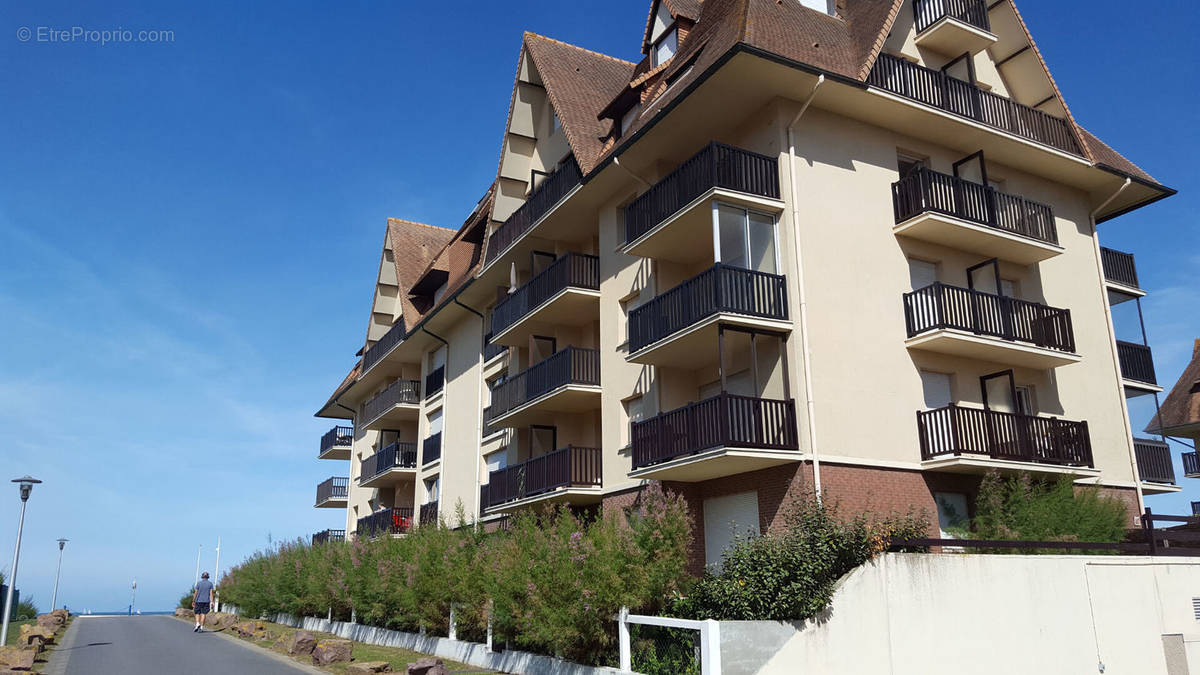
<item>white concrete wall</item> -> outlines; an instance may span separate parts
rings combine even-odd
[[[889,554],[849,575],[842,582],[826,615],[805,624],[761,669],[757,673],[863,673],[901,675],[984,673],[1103,673],[1107,675],[1139,675],[1200,673],[1200,627],[1191,610],[1192,597],[1200,597],[1200,559],[1108,556],[1045,556]],[[1168,669],[1163,636],[1181,636],[1190,670]],[[1173,649],[1173,662],[1179,664],[1178,649]]]

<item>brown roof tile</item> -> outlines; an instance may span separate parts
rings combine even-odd
[[[1162,403],[1158,413],[1145,429],[1146,433],[1164,433],[1168,435],[1184,435],[1177,432],[1185,432],[1188,437],[1200,437],[1200,338],[1194,342],[1194,351],[1192,359],[1166,398]]]
[[[398,294],[401,305],[401,318],[420,314],[409,297],[409,292],[432,264],[436,264],[439,255],[456,234],[454,230],[398,219],[388,218],[388,235],[392,248],[399,290]]]

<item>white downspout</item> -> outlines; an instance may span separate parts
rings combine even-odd
[[[1114,345],[1112,349],[1113,365],[1119,386],[1123,379],[1118,355],[1115,349],[1116,336],[1111,307],[1107,297],[1107,285],[1103,267],[1096,220],[1097,215],[1125,191],[1132,184],[1132,179],[1126,178],[1123,184],[1109,197],[1090,213],[1089,222],[1094,249],[1094,256],[1100,287],[1105,290],[1104,306],[1110,345]],[[1133,433],[1127,403],[1122,392],[1124,407],[1123,421],[1129,442],[1129,456],[1138,504],[1138,516],[1144,512],[1144,496],[1140,476],[1136,462],[1136,455],[1133,444]]]
[[[822,498],[820,462],[817,441],[815,407],[811,367],[811,351],[807,318],[807,303],[805,289],[803,258],[800,247],[799,207],[797,198],[796,159],[794,129],[814,99],[818,88],[825,82],[825,75],[820,75],[802,106],[787,127],[787,135],[789,159],[789,187],[792,212],[793,239],[796,255],[798,296],[803,359],[803,375],[805,386],[806,412],[810,448],[812,459],[815,496],[819,503]]]

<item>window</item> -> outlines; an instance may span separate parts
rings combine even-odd
[[[910,279],[910,290],[918,290],[929,286],[937,282],[937,264],[917,259],[908,259]]]
[[[627,346],[628,340],[628,321],[630,313],[642,304],[641,291],[632,293],[619,301],[621,312],[617,322],[617,327],[618,333],[617,338],[618,346]]]
[[[806,7],[831,15],[835,15],[836,11],[835,0],[800,0],[800,4]]]
[[[621,136],[624,136],[633,123],[637,118],[640,113],[642,108],[640,103],[637,103],[622,115],[620,122],[620,128]]]
[[[486,468],[487,476],[490,480],[490,473],[506,468],[507,464],[507,451],[499,451],[486,456]]]
[[[902,153],[897,153],[897,160],[898,172],[901,179],[905,178],[914,171],[927,165],[926,160]]]
[[[1018,282],[1008,279],[1001,279],[1000,284],[1000,294],[1007,297],[1015,298],[1019,298],[1019,289]]]
[[[672,27],[653,47],[651,52],[652,66],[656,67],[673,57],[678,48],[678,31],[677,27]]]
[[[923,400],[926,409],[939,409],[951,405],[953,401],[951,379],[949,374],[922,370],[920,374],[922,386]]]
[[[717,204],[714,208],[714,217],[717,227],[716,260],[722,264],[775,274],[778,268],[775,240],[775,217],[726,204]]]
[[[448,284],[444,283],[436,289],[433,295],[433,304],[437,304],[445,294]]]
[[[428,432],[427,436],[433,436],[443,431],[443,420],[442,409],[440,408],[428,417]]]
[[[965,494],[957,493],[944,493],[938,492],[933,495],[936,503],[940,537],[944,539],[956,539],[963,538],[969,525],[967,498]]]
[[[561,121],[559,117],[556,112],[552,108],[552,133],[558,131],[561,127]]]
[[[1015,389],[1015,404],[1016,412],[1025,415],[1034,415],[1035,410],[1032,387],[1026,386],[1017,386]]]
[[[622,401],[622,405],[628,422],[621,427],[621,447],[625,447],[631,445],[632,441],[631,429],[633,423],[641,421],[644,416],[644,397],[641,395],[635,395]]]
[[[532,425],[530,428],[530,458],[541,456],[552,452],[557,449],[557,428],[553,426]]]
[[[440,497],[440,475],[424,481],[426,496],[425,503],[433,503],[438,501]]]

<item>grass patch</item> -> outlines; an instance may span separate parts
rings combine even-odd
[[[23,621],[16,621],[10,622],[8,631],[7,640],[4,646],[13,646],[17,645],[19,638],[21,626],[26,625],[35,624],[37,620],[25,620]]]

